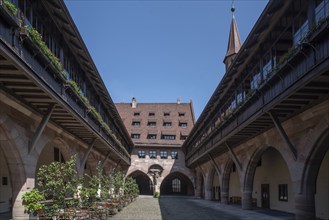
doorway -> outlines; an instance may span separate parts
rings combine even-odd
[[[270,207],[270,188],[269,184],[261,184],[261,196],[262,200],[261,198],[262,206],[260,207],[265,208],[269,209]]]

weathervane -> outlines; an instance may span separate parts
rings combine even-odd
[[[233,18],[234,16],[235,9],[234,4],[234,0],[232,0],[231,13],[232,11]]]

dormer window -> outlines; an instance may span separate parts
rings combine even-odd
[[[134,139],[140,139],[140,134],[134,133],[132,135],[131,133],[131,138]]]
[[[184,117],[185,116],[185,112],[179,112],[178,115],[180,117]]]
[[[131,125],[136,127],[140,126],[140,121],[134,121],[131,123],[133,124]]]
[[[155,113],[153,112],[149,112],[149,116],[155,116]]]
[[[149,121],[147,125],[151,127],[155,127],[156,126],[156,122],[154,121]]]
[[[187,122],[179,122],[179,127],[183,128],[187,128]]]
[[[172,126],[172,122],[164,122],[163,125],[165,127],[171,127]]]
[[[134,112],[134,114],[132,115],[136,116],[140,116],[140,112]]]
[[[164,116],[170,116],[170,113],[168,112],[164,112]]]

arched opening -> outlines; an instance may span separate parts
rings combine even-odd
[[[229,185],[228,194],[228,195],[230,203],[235,204],[241,204],[241,197],[240,178],[240,172],[237,168],[234,162],[232,162],[229,171],[229,182],[228,187]]]
[[[10,172],[8,167],[6,158],[1,148],[0,146],[0,148],[0,196],[0,213],[8,213],[11,211],[12,205],[12,188]]]
[[[329,176],[328,172],[329,166],[329,152],[328,149],[321,163],[321,165],[318,174],[316,188],[315,201],[315,205],[316,215],[317,219],[329,219],[329,208],[328,210],[329,204]],[[329,139],[326,143],[328,144]]]
[[[212,194],[211,199],[216,201],[220,201],[221,196],[220,195],[220,182],[219,177],[217,172],[214,172],[212,183]]]
[[[173,172],[175,173],[170,173],[162,182],[160,188],[160,194],[163,195],[194,195],[194,192],[193,185],[190,179],[185,175],[179,172]]]
[[[291,212],[294,208],[294,199],[293,186],[288,168],[286,163],[284,159],[281,155],[279,151],[274,148],[270,147],[271,148],[265,148],[256,153],[255,157],[252,159],[247,171],[247,174],[251,179],[253,175],[253,181],[247,181],[245,187],[254,189],[253,190],[252,196],[253,200],[252,201],[253,205],[258,207],[283,211],[287,212]]]
[[[128,175],[135,179],[138,186],[140,195],[152,195],[153,193],[153,185],[151,180],[148,175],[141,171],[136,171]]]

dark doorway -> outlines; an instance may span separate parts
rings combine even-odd
[[[270,193],[269,184],[261,184],[261,195],[262,201],[261,199],[262,204],[262,208],[270,208]]]
[[[194,195],[194,192],[193,185],[189,178],[183,174],[178,172],[176,172],[169,174],[162,182],[160,188],[160,194],[163,195]]]
[[[129,175],[136,180],[137,184],[139,189],[140,195],[152,195],[153,193],[153,186],[150,178],[144,173],[140,171],[136,171]]]

